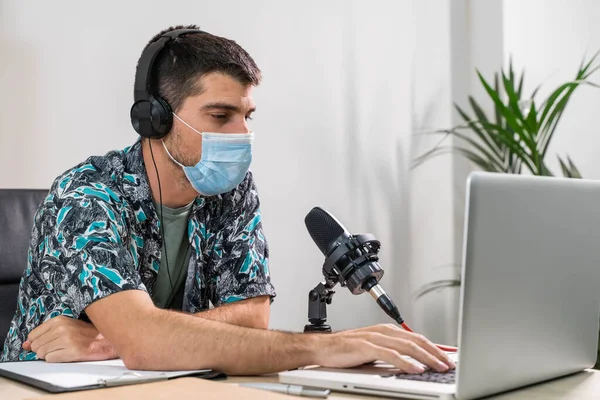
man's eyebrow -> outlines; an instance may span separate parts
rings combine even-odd
[[[240,108],[239,107],[232,104],[221,102],[214,102],[212,103],[208,103],[201,107],[201,110],[222,109],[236,112],[240,112]],[[250,113],[256,111],[256,107],[252,107],[248,112]]]

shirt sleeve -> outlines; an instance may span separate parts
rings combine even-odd
[[[45,277],[44,281],[55,294],[63,307],[69,308],[77,319],[87,306],[100,299],[117,292],[130,289],[146,290],[137,271],[131,254],[124,242],[127,235],[127,226],[124,213],[118,212],[118,207],[111,201],[102,200],[106,195],[75,195],[55,202],[55,212],[43,219],[42,225],[45,234],[41,236],[38,248],[40,259],[40,273]]]
[[[255,297],[267,295],[273,300],[276,294],[270,278],[269,263],[269,248],[263,231],[258,193],[250,171],[244,181],[233,192],[228,194],[224,201],[223,212],[215,229],[216,236],[209,261],[208,275],[206,280],[208,284],[208,293],[211,303],[215,306]]]

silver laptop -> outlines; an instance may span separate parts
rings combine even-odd
[[[384,365],[378,364],[343,370],[311,368],[279,373],[279,380],[284,383],[327,388],[334,390],[415,399],[472,399],[507,391],[581,371],[594,365],[597,357],[600,307],[600,182],[586,180],[475,172],[468,177],[458,340],[457,369],[450,373],[427,372],[421,375],[398,374]]]

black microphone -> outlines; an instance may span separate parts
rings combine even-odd
[[[400,325],[404,322],[398,309],[390,297],[378,283],[384,273],[378,262],[378,253],[381,243],[371,234],[352,235],[346,229],[333,215],[319,207],[314,207],[305,218],[305,222],[308,232],[319,249],[326,257],[323,267],[323,274],[328,282],[334,285],[339,282],[342,287],[348,287],[351,293],[356,295],[368,291],[386,313]]]

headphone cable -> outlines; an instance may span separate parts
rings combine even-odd
[[[162,238],[165,255],[166,266],[169,283],[171,288],[171,292],[175,291],[174,290],[173,284],[171,279],[170,272],[166,240],[164,233],[163,205],[162,196],[162,192],[159,174],[156,162],[154,157],[152,145],[152,139],[148,139],[151,156],[157,177],[159,193],[160,211],[160,227]],[[173,293],[170,294],[173,295]]]

